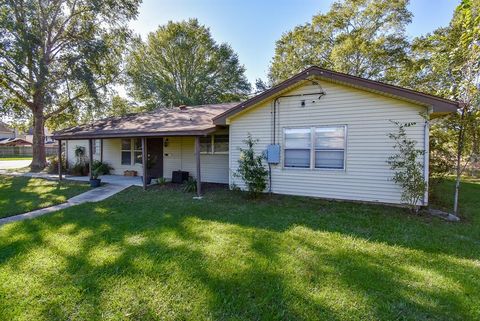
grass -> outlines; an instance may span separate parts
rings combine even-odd
[[[101,203],[83,204],[35,219],[6,225],[0,229],[0,319],[5,320],[480,320],[480,185],[477,181],[463,184],[461,198],[462,222],[448,223],[435,218],[413,216],[398,208],[284,196],[274,196],[252,201],[237,193],[221,190],[207,192],[203,200],[193,200],[191,195],[165,187],[155,188],[144,192],[139,188],[130,188]],[[453,185],[449,182],[439,188],[440,195],[450,195]]]
[[[0,162],[3,161],[7,161],[24,160],[30,160],[33,158],[31,157],[14,156],[0,156]]]
[[[0,218],[19,214],[65,202],[67,199],[79,194],[88,190],[89,188],[86,184],[64,181],[60,182],[47,180],[38,178],[18,177],[0,175]]]

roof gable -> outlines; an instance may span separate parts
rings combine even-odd
[[[217,116],[213,120],[215,124],[221,125],[226,124],[228,118],[259,103],[272,98],[304,81],[317,78],[346,85],[368,91],[383,94],[391,97],[405,100],[433,108],[433,112],[438,113],[448,113],[455,112],[459,106],[459,103],[436,96],[380,82],[354,76],[325,69],[315,66],[313,66],[305,70],[277,85],[245,101]]]

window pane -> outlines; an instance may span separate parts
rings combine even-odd
[[[311,145],[310,146],[311,137],[310,133],[310,129],[286,129],[285,132],[285,148],[293,148],[306,149],[310,149]]]
[[[122,151],[123,150],[130,151],[131,149],[131,140],[129,139],[122,139],[121,144]]]
[[[136,151],[135,153],[134,151],[134,163],[137,164],[142,164],[142,152],[140,152]]]
[[[141,151],[142,149],[142,143],[141,138],[137,138],[135,139],[134,140],[134,150]]]
[[[215,135],[214,138],[214,152],[228,152],[229,148],[229,136],[227,135]]]
[[[285,150],[285,157],[284,166],[287,167],[308,168],[310,167],[310,149],[295,149],[291,150]]]
[[[315,167],[318,168],[322,168],[343,169],[344,167],[344,152],[343,150],[341,151],[316,151],[315,156]]]
[[[211,136],[207,136],[205,137],[200,137],[200,152],[205,153],[211,153],[212,151],[211,138],[212,140]]]
[[[131,152],[129,151],[122,151],[121,156],[121,164],[124,165],[131,165]]]
[[[315,149],[344,149],[344,143],[345,129],[342,125],[342,127],[324,127],[315,129]]]
[[[100,148],[101,140],[97,139],[95,139],[94,142],[94,154],[100,154]]]

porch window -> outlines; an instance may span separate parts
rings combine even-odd
[[[212,136],[208,135],[210,136],[206,136],[200,137],[200,152],[204,154],[207,154],[212,152]]]
[[[102,152],[100,151],[101,145],[101,140],[99,139],[94,139],[93,142],[93,153],[94,155],[98,155]]]
[[[229,136],[225,134],[217,134],[201,137],[200,138],[200,152],[203,154],[224,154],[228,153],[229,147]]]
[[[132,164],[131,159],[132,155],[131,150],[131,139],[122,139],[121,144],[121,164],[124,165],[130,165]]]
[[[213,153],[228,153],[229,149],[229,136],[227,135],[214,135],[213,138]]]
[[[135,138],[137,139],[133,139],[133,143],[134,163],[137,164],[142,164],[142,143],[141,138]]]

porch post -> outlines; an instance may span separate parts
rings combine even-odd
[[[197,197],[201,197],[202,193],[201,188],[201,178],[200,159],[200,136],[195,136],[195,149],[196,167],[196,171],[197,191]]]
[[[92,164],[93,166],[93,140],[91,139],[89,139],[89,176],[91,180],[93,177]]]
[[[58,170],[59,180],[62,180],[62,140],[58,140]]]
[[[142,162],[143,180],[143,189],[146,190],[147,184],[147,150],[146,137],[142,137],[141,139],[142,145]]]
[[[103,164],[103,140],[104,142],[103,137],[100,141],[100,160]]]

